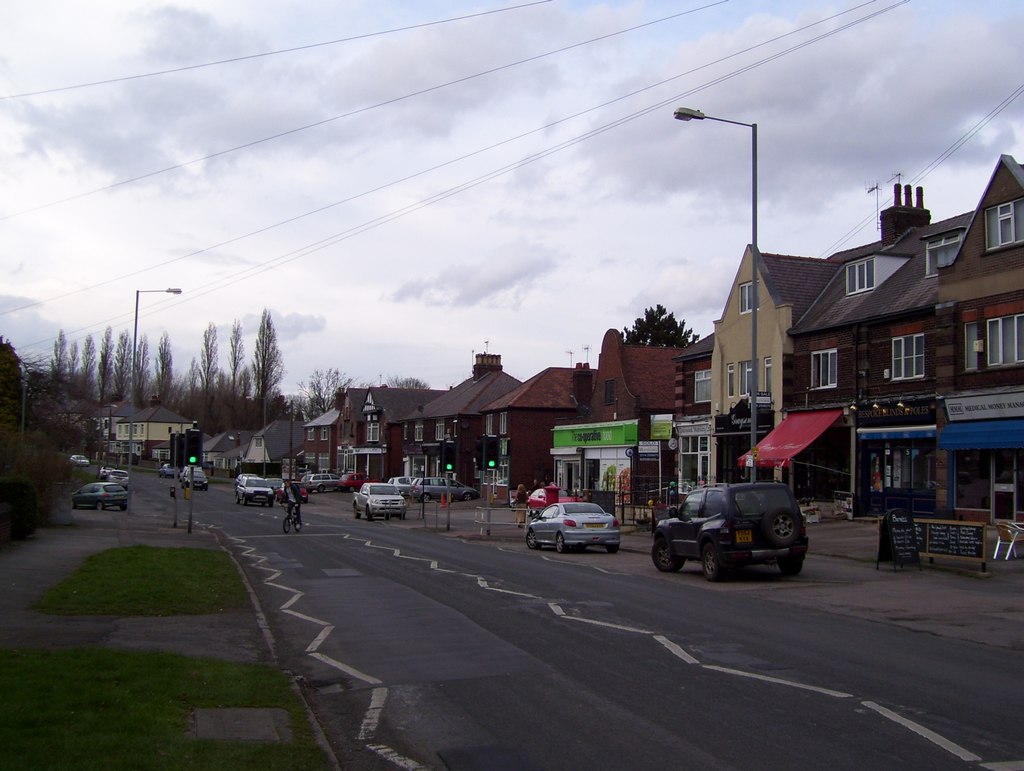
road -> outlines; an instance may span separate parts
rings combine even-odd
[[[386,522],[353,519],[350,494],[324,493],[302,508],[306,526],[300,535],[281,533],[281,509],[236,506],[227,486],[214,484],[194,496],[195,525],[221,529],[260,600],[280,666],[299,678],[345,769],[398,768],[509,769],[576,769],[662,767],[719,769],[1024,768],[1024,732],[1010,729],[1024,706],[1019,677],[1024,655],[1010,651],[810,609],[790,601],[768,568],[745,581],[707,584],[695,569],[678,574],[657,574],[644,554],[529,552],[521,542],[473,542]],[[168,506],[167,484],[140,474],[136,494]]]

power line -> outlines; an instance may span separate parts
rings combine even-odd
[[[548,3],[553,0],[537,0],[519,5],[486,11],[369,33],[266,52],[262,52],[144,73],[45,89],[0,96],[0,101],[19,99],[155,77],[262,58],[275,56],[376,37],[476,18],[489,15]]]

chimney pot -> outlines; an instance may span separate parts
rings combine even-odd
[[[893,205],[897,207],[902,206],[901,187],[898,182],[894,184],[893,193]]]
[[[908,184],[904,186],[904,205],[909,208],[913,206],[912,190],[912,186]]]
[[[916,189],[916,207],[924,209],[923,194],[923,187],[919,185]]]

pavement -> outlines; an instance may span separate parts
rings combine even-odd
[[[1024,651],[1024,559],[988,561],[985,566],[948,560],[896,568],[890,562],[877,565],[878,521],[842,519],[807,525],[812,546],[802,575],[784,579],[770,569],[738,571],[723,584],[709,585],[687,567],[682,576],[662,576],[649,564],[650,532],[624,534],[621,550],[623,568],[665,579],[686,580],[714,591],[756,592],[764,599],[877,621],[987,645]],[[154,650],[241,662],[275,665],[273,645],[259,608],[200,616],[125,618],[103,616],[55,617],[32,610],[35,603],[47,589],[73,574],[89,555],[111,548],[139,545],[223,549],[215,530],[171,526],[164,515],[137,509],[131,516],[121,511],[75,511],[67,525],[42,528],[28,540],[0,546],[0,647],[53,649],[99,645],[124,650]],[[507,544],[523,542],[523,530],[515,527],[509,509],[492,509],[488,522],[486,512],[475,502],[443,509],[432,503],[425,511],[414,505],[407,520],[392,520],[380,526],[427,529],[441,536]],[[197,715],[194,735],[269,741],[287,740],[274,716],[258,710]],[[314,513],[351,520],[351,513],[320,508]],[[993,527],[986,556],[990,557],[996,540]]]

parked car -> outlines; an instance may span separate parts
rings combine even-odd
[[[597,504],[585,502],[553,503],[538,513],[531,515],[526,527],[526,544],[529,549],[540,549],[548,544],[561,553],[573,550],[585,550],[589,545],[604,546],[609,553],[616,553],[620,548],[621,534],[619,521]]]
[[[426,477],[424,478],[416,478],[413,483],[412,497],[417,500],[431,500],[440,499],[442,495],[449,495],[451,500],[461,500],[466,501],[481,498],[478,490],[456,480],[447,480],[443,477]]]
[[[178,469],[170,464],[167,463],[162,464],[158,470],[158,478],[175,478],[178,473]]]
[[[179,478],[179,482],[182,488],[189,488],[189,475],[194,474],[193,479],[194,489],[198,491],[204,491],[208,490],[209,484],[208,479],[202,469],[197,467],[191,469],[187,467],[181,471]]]
[[[267,481],[274,491],[276,503],[285,501],[283,486],[284,483],[282,478],[267,478]],[[299,485],[300,491],[300,503],[305,504],[309,502],[308,490],[300,481]]]
[[[359,489],[363,484],[370,483],[381,483],[381,480],[372,478],[367,474],[363,472],[346,472],[341,475],[338,484],[338,489],[343,492],[348,492]]]
[[[127,489],[128,485],[128,471],[121,469],[107,469],[103,479],[110,482],[115,482],[123,487]]]
[[[527,502],[528,509],[533,510],[540,510],[553,503],[581,502],[583,499],[570,493],[570,492],[559,487],[554,494],[555,500],[549,500],[548,493],[548,488],[538,488],[529,495]],[[514,496],[514,489],[510,494]]]
[[[273,490],[265,479],[253,476],[245,475],[236,480],[235,499],[236,504],[247,505],[251,503],[257,503],[264,506],[272,506],[275,498]]]
[[[92,482],[83,486],[74,492],[71,497],[72,508],[76,509],[82,507],[103,510],[109,507],[116,507],[123,511],[127,509],[127,490],[121,485],[114,482]]]
[[[393,485],[398,489],[399,493],[406,497],[412,497],[413,493],[413,486],[416,480],[414,477],[401,476],[399,477],[392,477],[387,480],[387,484]]]
[[[76,454],[70,456],[69,461],[72,465],[79,466],[86,466],[90,465],[90,461],[87,457],[83,455]]]
[[[104,466],[100,466],[97,471],[97,481],[106,481],[107,477],[110,467]]]
[[[805,526],[798,503],[789,487],[781,483],[757,482],[710,486],[689,492],[676,516],[661,520],[655,527],[651,556],[655,566],[664,573],[678,571],[687,559],[700,560],[705,578],[712,582],[721,580],[726,570],[735,566],[776,563],[784,576],[800,574],[809,544]]]
[[[389,519],[393,516],[404,520],[407,508],[406,499],[393,484],[376,482],[363,484],[353,496],[353,507],[356,519],[359,519],[362,513],[366,513],[366,518],[369,522],[376,516],[383,515],[385,519]]]
[[[311,491],[321,493],[338,490],[340,478],[338,475],[331,473],[313,473],[304,475],[300,481],[301,484]]]

